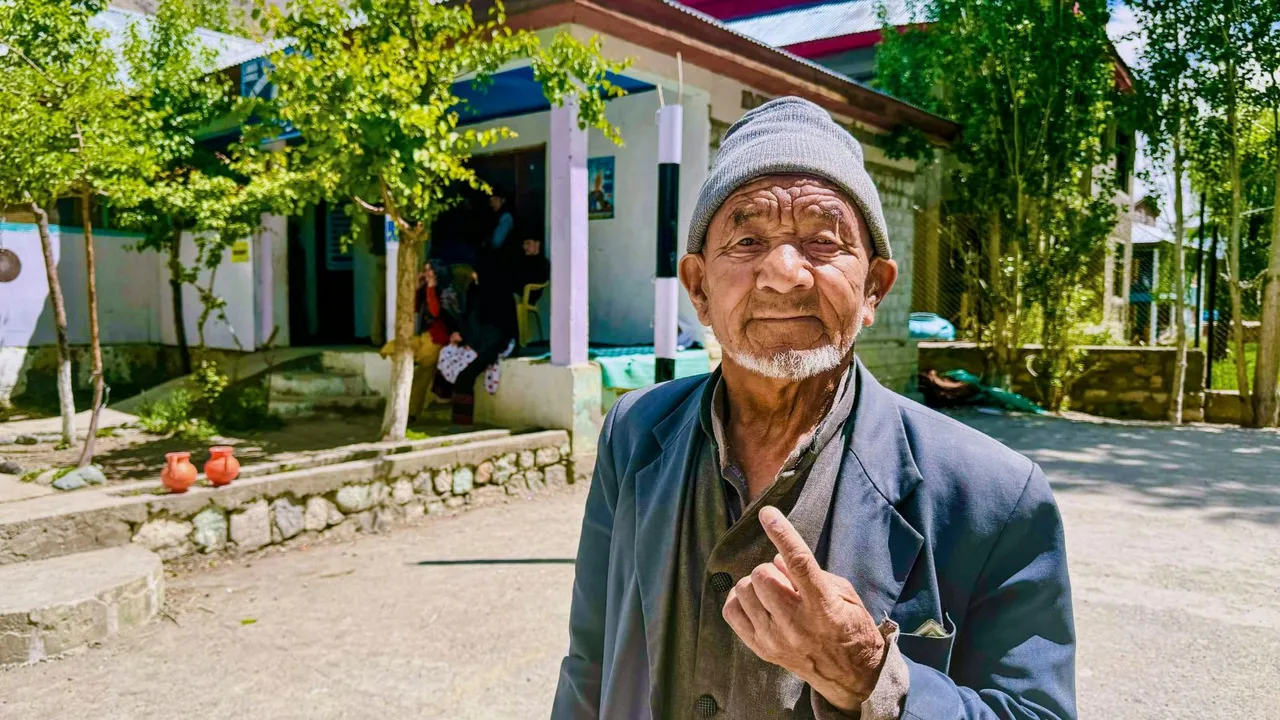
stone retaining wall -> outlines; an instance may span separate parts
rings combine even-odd
[[[32,499],[21,515],[16,503],[0,511],[0,565],[136,543],[169,560],[195,553],[248,552],[298,538],[347,537],[374,532],[452,509],[495,502],[510,496],[521,496],[572,482],[573,472],[569,435],[563,431],[540,431],[238,480],[223,488],[198,486],[182,494],[169,494],[152,482],[123,487],[94,489]]]
[[[1085,348],[1084,373],[1072,387],[1069,409],[1098,416],[1129,419],[1167,420],[1167,405],[1174,375],[1176,352],[1173,348],[1122,347],[1094,346]],[[922,342],[919,346],[919,371],[964,369],[981,376],[986,370],[986,357],[974,343],[942,343]],[[1204,352],[1189,349],[1184,391],[1184,420],[1199,421],[1204,420]],[[1020,349],[1020,362],[1013,379],[1013,389],[1035,400],[1037,393],[1025,359],[1039,351],[1039,347],[1029,346]]]
[[[178,496],[173,501],[154,503],[146,522],[137,527],[132,539],[168,560],[195,552],[206,553],[218,551],[248,552],[303,536],[352,538],[359,533],[370,533],[464,506],[475,505],[567,484],[571,477],[567,459],[570,455],[567,433],[557,431],[530,434],[458,447],[428,450],[370,461],[329,466],[322,472],[300,472],[268,477],[196,495]]]

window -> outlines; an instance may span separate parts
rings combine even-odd
[[[1133,167],[1134,150],[1133,133],[1117,129],[1115,148],[1115,162],[1116,180],[1118,187],[1126,193],[1130,192],[1130,181]]]

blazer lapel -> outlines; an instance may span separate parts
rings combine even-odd
[[[884,621],[896,603],[923,543],[923,537],[894,507],[910,494],[922,478],[913,460],[896,401],[891,392],[879,384],[859,361],[858,366],[858,395],[851,442],[843,464],[833,499],[827,547],[826,570],[849,579],[876,622]]]
[[[685,492],[696,447],[695,440],[703,384],[698,385],[683,403],[654,428],[653,433],[662,451],[635,475],[637,522],[635,545],[635,564],[643,614],[651,689],[650,698],[653,717],[660,716],[661,702],[658,691],[662,678],[660,661],[665,644],[665,628],[674,577],[674,559]]]

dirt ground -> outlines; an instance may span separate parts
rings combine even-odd
[[[488,720],[547,717],[566,643],[570,589],[585,488],[577,486],[559,494],[482,509],[357,541],[279,552],[183,572],[169,581],[171,614],[146,628],[70,657],[0,673],[0,717],[5,720],[217,718],[436,718]],[[1280,434],[1209,428],[1175,428],[1070,422],[1057,419],[972,416],[962,418],[1040,462],[1053,484],[1066,526],[1078,642],[1079,717],[1130,720],[1275,718],[1280,707],[1280,457]]]
[[[145,479],[158,479],[167,452],[191,451],[192,462],[199,467],[208,459],[208,447],[212,445],[232,445],[242,465],[277,460],[288,460],[308,452],[379,440],[381,414],[350,413],[289,420],[283,427],[216,438],[198,443],[173,437],[153,435],[137,428],[117,428],[108,436],[98,438],[95,444],[95,462],[101,466],[109,482]],[[26,470],[68,466],[76,463],[82,449],[81,443],[59,450],[53,442],[32,445],[0,445],[0,458],[16,461]],[[447,434],[461,429],[448,427],[446,408],[419,423],[412,423],[411,429],[429,435]]]

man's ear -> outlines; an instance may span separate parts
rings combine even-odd
[[[871,327],[875,322],[876,310],[895,283],[898,275],[898,269],[895,261],[881,258],[874,258],[868,270],[863,311],[863,327]]]
[[[687,293],[702,325],[710,327],[710,320],[707,295],[705,286],[706,276],[705,257],[700,253],[690,253],[683,256],[678,267],[679,278]]]

